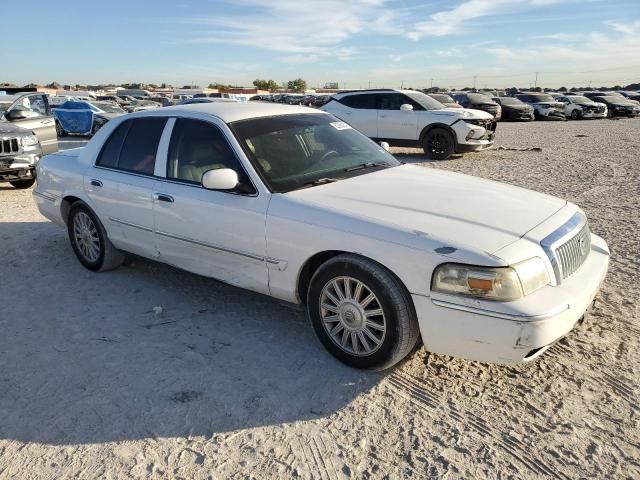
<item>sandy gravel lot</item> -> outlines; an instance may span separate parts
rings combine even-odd
[[[102,275],[84,271],[73,255],[64,232],[38,215],[29,191],[17,191],[0,184],[0,396],[0,479],[60,478],[294,478],[323,480],[385,478],[555,478],[640,479],[640,302],[640,139],[640,119],[556,123],[500,124],[496,145],[542,147],[542,152],[490,151],[425,166],[454,170],[523,186],[567,198],[587,210],[593,231],[606,238],[612,251],[612,265],[603,290],[587,320],[534,363],[516,367],[491,366],[430,354],[421,349],[392,371],[376,374],[349,369],[333,359],[316,340],[304,313],[271,299],[134,257],[120,269]],[[424,162],[418,150],[396,150],[402,161]]]

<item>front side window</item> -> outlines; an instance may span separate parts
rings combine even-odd
[[[231,127],[243,148],[267,185],[273,192],[286,192],[315,184],[319,181],[334,181],[371,172],[380,168],[393,167],[400,164],[394,157],[374,142],[345,123],[330,115],[324,114],[296,114],[244,120],[232,123]]]
[[[119,157],[117,168],[123,170],[146,175],[153,175],[159,141],[166,123],[166,118],[138,118],[133,120],[122,146]]]
[[[383,94],[380,94],[380,104],[379,109],[384,110],[400,110],[400,106],[407,103],[411,104],[412,102],[403,95],[399,93],[387,93]]]
[[[240,185],[238,191],[242,193],[250,193],[253,188],[237,157],[231,149],[223,134],[216,126],[204,121],[180,118],[176,120],[172,134],[167,163],[167,178],[195,184],[200,184],[204,173],[210,170],[225,168],[233,169],[238,175]]]

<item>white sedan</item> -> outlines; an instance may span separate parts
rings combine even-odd
[[[39,161],[34,197],[42,214],[68,230],[71,245],[80,262],[90,270],[103,271],[118,267],[127,251],[306,307],[316,334],[330,352],[345,363],[360,368],[384,369],[398,362],[416,347],[420,335],[427,350],[487,362],[512,363],[531,361],[571,330],[592,303],[608,268],[609,252],[604,240],[590,232],[585,215],[578,207],[558,198],[470,176],[402,164],[381,147],[330,114],[309,108],[261,103],[214,103],[166,108],[122,116],[106,124],[84,148],[51,154]]]

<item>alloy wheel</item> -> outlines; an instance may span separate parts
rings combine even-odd
[[[381,347],[386,335],[387,324],[384,311],[378,299],[371,289],[361,281],[349,276],[340,276],[332,279],[323,286],[320,298],[320,316],[324,327],[332,341],[345,352],[357,356],[365,356],[373,354]]]
[[[91,262],[95,262],[99,259],[101,248],[100,238],[96,226],[91,218],[87,213],[80,211],[75,216],[73,222],[73,227],[74,239],[78,250],[87,261]]]

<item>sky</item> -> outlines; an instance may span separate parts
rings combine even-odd
[[[520,86],[560,87],[613,85],[640,82],[640,0],[198,0],[112,0],[106,2],[30,0],[28,11],[18,2],[0,2],[3,31],[0,50],[0,82],[45,84],[54,81],[64,84],[91,84],[137,82],[175,85],[220,83],[249,86],[255,78],[273,79],[280,83],[302,76],[313,87],[336,81],[341,88],[438,86],[444,88]]]

